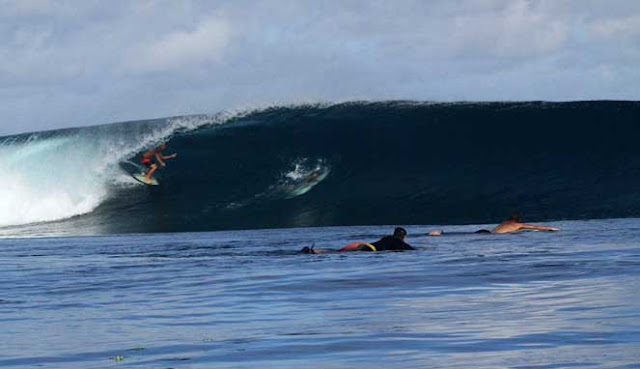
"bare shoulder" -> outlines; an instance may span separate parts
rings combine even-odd
[[[497,226],[492,230],[492,233],[508,233],[517,231],[522,228],[523,224],[521,223],[510,220],[508,220],[503,222]]]

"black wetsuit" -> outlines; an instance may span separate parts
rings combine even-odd
[[[375,247],[377,251],[390,251],[411,250],[416,250],[414,248],[400,239],[392,236],[386,236],[381,239],[371,244]]]

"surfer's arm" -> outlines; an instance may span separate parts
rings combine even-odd
[[[542,230],[551,231],[559,231],[560,229],[555,227],[545,226],[541,226],[529,224],[524,224],[524,223],[520,225],[521,230],[522,229]]]
[[[163,160],[162,161],[163,157],[160,153],[155,153],[155,155],[156,159],[161,166],[166,166],[166,164]]]
[[[175,158],[177,155],[177,153],[173,153],[175,154],[167,155],[163,155],[162,158],[164,159],[168,159]]]

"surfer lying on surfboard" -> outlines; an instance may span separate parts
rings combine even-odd
[[[176,153],[169,155],[163,155],[162,151],[166,149],[166,144],[160,144],[155,148],[147,151],[143,153],[141,159],[141,163],[147,167],[147,170],[143,173],[145,182],[149,183],[153,174],[158,168],[157,162],[158,163],[165,168],[166,164],[163,159],[169,159],[174,158],[178,155]],[[151,159],[155,158],[156,163]]]
[[[309,254],[326,253],[336,252],[355,251],[378,252],[376,251],[392,251],[415,250],[415,248],[405,242],[404,240],[408,232],[402,227],[397,227],[394,231],[393,235],[386,236],[375,242],[370,243],[362,242],[355,242],[343,247],[338,250],[316,249],[304,246],[300,252]]]
[[[491,232],[494,233],[510,233],[525,229],[534,230],[555,231],[559,231],[559,229],[555,227],[535,225],[531,224],[522,223],[521,220],[522,215],[517,212],[513,212],[508,219],[504,221],[494,228]]]
[[[524,230],[547,231],[560,231],[559,227],[545,226],[523,223],[521,221],[522,215],[518,212],[513,212],[508,219],[502,222],[492,230],[483,229],[473,232],[477,234],[489,234],[493,233],[495,234],[512,233]],[[429,232],[427,236],[441,236],[445,231],[439,230]]]

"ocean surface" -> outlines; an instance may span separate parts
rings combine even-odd
[[[417,251],[299,255],[300,247],[315,244],[316,248],[336,248],[357,240],[372,241],[392,231],[393,225],[385,226],[308,228],[41,238],[8,238],[0,240],[0,367],[5,368],[501,368],[530,369],[567,368],[640,368],[640,219],[611,219],[551,222],[563,230],[559,232],[529,232],[499,235],[470,233],[493,225],[439,226],[408,226],[408,242],[421,249]],[[428,237],[424,234],[433,229],[444,229],[444,236]]]
[[[547,369],[556,368],[640,368],[640,127],[640,101],[445,103],[390,101],[305,105],[117,123],[0,137],[0,368],[9,368],[481,368]],[[371,242],[391,233],[396,225],[406,227],[416,251],[380,253],[300,254],[302,246],[335,249],[356,241]],[[145,186],[131,177],[142,170],[140,154],[164,141],[177,156],[156,172],[160,186]],[[473,234],[480,228],[489,229],[516,210],[529,222],[561,227],[561,232],[526,232],[505,235]],[[428,237],[431,230],[444,230],[444,236]]]

